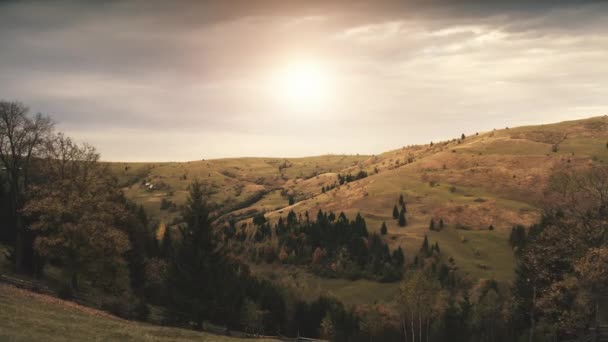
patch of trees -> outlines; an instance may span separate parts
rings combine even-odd
[[[431,218],[429,225],[429,230],[434,231],[439,231],[443,230],[444,226],[444,222],[442,218],[441,217],[439,221],[437,224],[433,218]]]
[[[364,170],[360,170],[358,173],[354,174],[354,175],[350,173],[346,174],[338,174],[338,181],[339,185],[343,185],[344,184],[362,179],[367,177],[368,173]]]
[[[315,220],[311,220],[306,213],[304,218],[297,216],[293,211],[289,212],[286,218],[280,217],[274,227],[275,232],[278,243],[276,249],[268,245],[261,246],[254,251],[258,256],[269,262],[274,262],[276,258],[283,263],[309,266],[311,270],[320,275],[328,277],[340,277],[352,279],[363,278],[374,279],[382,281],[394,281],[400,279],[404,263],[403,251],[399,248],[391,253],[387,245],[382,240],[378,234],[368,232],[365,220],[359,213],[354,220],[349,220],[343,212],[336,216],[333,212],[324,212],[320,209]],[[269,241],[272,237],[272,230],[269,223],[260,219],[255,222],[254,240],[258,242]]]
[[[400,209],[399,210],[396,203],[393,208],[392,215],[393,219],[397,220],[399,227],[403,227],[407,226],[407,217],[406,219],[407,207],[403,196],[402,193],[399,197],[398,203],[400,207]]]
[[[608,238],[606,222],[608,215],[608,199],[605,195],[608,191],[608,168],[604,166],[578,170],[573,169],[554,176],[550,184],[541,221],[527,230],[522,227],[515,227],[511,235],[510,243],[519,249],[515,283],[513,291],[516,303],[515,312],[521,320],[517,321],[519,330],[534,340],[545,339],[564,339],[585,336],[594,325],[600,298],[608,289]]]
[[[65,135],[54,131],[51,120],[40,115],[32,118],[23,104],[0,101],[0,157],[3,169],[7,174],[1,176],[0,198],[5,199],[0,204],[0,211],[5,219],[0,221],[0,235],[3,242],[12,245],[9,251],[9,259],[17,273],[29,273],[44,279],[46,266],[53,266],[60,270],[52,286],[60,296],[67,298],[79,295],[83,288],[94,288],[102,297],[95,304],[122,316],[134,317],[147,314],[144,299],[144,256],[154,248],[153,234],[148,234],[145,211],[124,198],[116,180],[102,163],[97,162],[99,157],[94,148],[86,144],[78,144]]]
[[[338,185],[337,183],[333,183],[329,185],[326,185],[322,186],[321,190],[323,194],[324,193],[330,191],[336,188]]]

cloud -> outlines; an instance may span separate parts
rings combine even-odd
[[[67,133],[96,144],[105,159],[183,160],[216,157],[251,155],[297,156],[324,153],[376,153],[408,144],[453,136],[463,132],[605,114],[608,72],[608,23],[604,20],[608,4],[598,1],[483,1],[447,0],[294,2],[264,0],[256,1],[117,1],[89,2],[67,1],[0,1],[0,98],[22,100],[35,110],[52,114]],[[333,81],[332,101],[315,114],[284,106],[269,77],[279,68],[298,59],[317,59],[330,67]]]

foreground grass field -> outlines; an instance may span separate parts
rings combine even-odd
[[[123,320],[103,312],[84,307],[73,303],[60,300],[53,297],[37,294],[6,285],[0,283],[0,341],[158,341],[208,341],[229,342],[246,341],[241,339],[215,335],[183,329],[163,327]],[[255,341],[272,341],[260,339]]]

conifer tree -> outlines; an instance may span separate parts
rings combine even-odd
[[[386,235],[387,233],[387,227],[385,222],[383,222],[381,227],[380,231],[382,235]]]
[[[227,292],[226,286],[231,283],[226,277],[229,273],[228,265],[218,252],[209,217],[209,210],[203,196],[202,184],[195,180],[190,186],[188,199],[182,213],[182,223],[180,230],[182,238],[171,258],[169,270],[169,294],[172,300],[170,309],[173,317],[180,321],[192,321],[201,326],[203,321],[214,317],[217,310],[221,310],[223,294]]]
[[[398,219],[399,217],[399,211],[396,205],[395,205],[393,209],[393,217],[394,219]]]
[[[171,231],[169,227],[166,227],[164,232],[163,234],[161,246],[161,255],[166,258],[168,258],[169,257],[172,250],[172,244],[173,246],[172,240]]]
[[[394,252],[393,250],[392,259],[392,260],[395,264],[396,265],[400,267],[404,265],[405,260],[403,251],[401,247],[398,247]]]
[[[425,235],[423,243],[421,247],[421,251],[427,256],[431,254],[431,250],[429,244],[428,238],[427,235]]]
[[[430,220],[429,228],[430,230],[434,230],[435,228],[435,224],[433,219]]]
[[[398,222],[400,227],[405,227],[407,225],[407,221],[405,215],[405,211],[402,207],[402,209],[399,214]]]

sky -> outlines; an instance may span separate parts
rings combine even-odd
[[[327,154],[375,154],[412,144],[422,144],[507,126],[548,123],[608,114],[608,1],[518,1],[431,0],[323,1],[318,0],[134,1],[0,1],[0,99],[24,102],[32,111],[52,115],[58,129],[79,140],[96,146],[104,161],[180,161],[243,156],[293,157]]]

